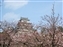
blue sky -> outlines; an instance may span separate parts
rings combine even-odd
[[[37,22],[41,20],[41,18],[39,17],[46,15],[46,14],[51,15],[52,11],[51,10],[54,3],[54,1],[52,0],[38,0],[40,1],[36,0],[17,0],[19,1],[15,0],[4,0],[2,3],[2,7],[0,7],[1,9],[0,16],[0,20],[4,21],[5,20],[9,22],[16,21],[17,21],[21,18],[19,17],[28,17],[32,23],[39,23]],[[63,4],[62,0],[55,0],[55,15],[56,17],[59,12],[60,16],[63,16],[62,13],[62,9],[63,11],[62,6],[63,8]],[[0,0],[0,1],[1,1],[2,0]]]

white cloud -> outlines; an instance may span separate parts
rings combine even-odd
[[[16,22],[20,19],[20,15],[18,15],[12,12],[8,13],[6,13],[3,17],[3,22],[5,20],[9,22],[15,22],[16,20]]]
[[[28,5],[28,0],[4,0],[5,9],[6,8],[8,8],[14,10],[18,9],[26,5],[27,3]]]

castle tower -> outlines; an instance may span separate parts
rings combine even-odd
[[[18,26],[18,30],[23,31],[28,31],[33,30],[33,26],[32,23],[28,22],[31,21],[27,18],[24,18],[22,16],[17,25]]]

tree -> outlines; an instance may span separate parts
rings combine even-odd
[[[14,28],[15,30],[16,24],[17,23],[12,23],[14,22],[10,23],[6,21],[0,21],[0,29],[4,30],[2,31],[9,29],[10,28]]]
[[[60,25],[62,19],[59,15],[58,13],[58,16],[55,16],[54,8],[54,4],[53,3],[52,15],[51,16],[47,15],[46,15],[43,17],[41,17],[43,21],[47,21],[45,23],[48,25],[44,28],[48,27],[51,31],[52,33],[52,47],[55,47],[55,43],[54,45],[55,39],[54,40],[56,29],[58,26],[59,25]],[[41,26],[41,28],[42,28],[42,27]]]

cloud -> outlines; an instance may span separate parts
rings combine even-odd
[[[12,9],[12,10],[16,10],[28,4],[28,0],[4,0],[4,2],[5,8]]]
[[[20,19],[20,15],[16,14],[12,12],[8,13],[6,13],[3,17],[3,22],[5,20],[9,22],[15,22],[16,20],[16,22]]]

